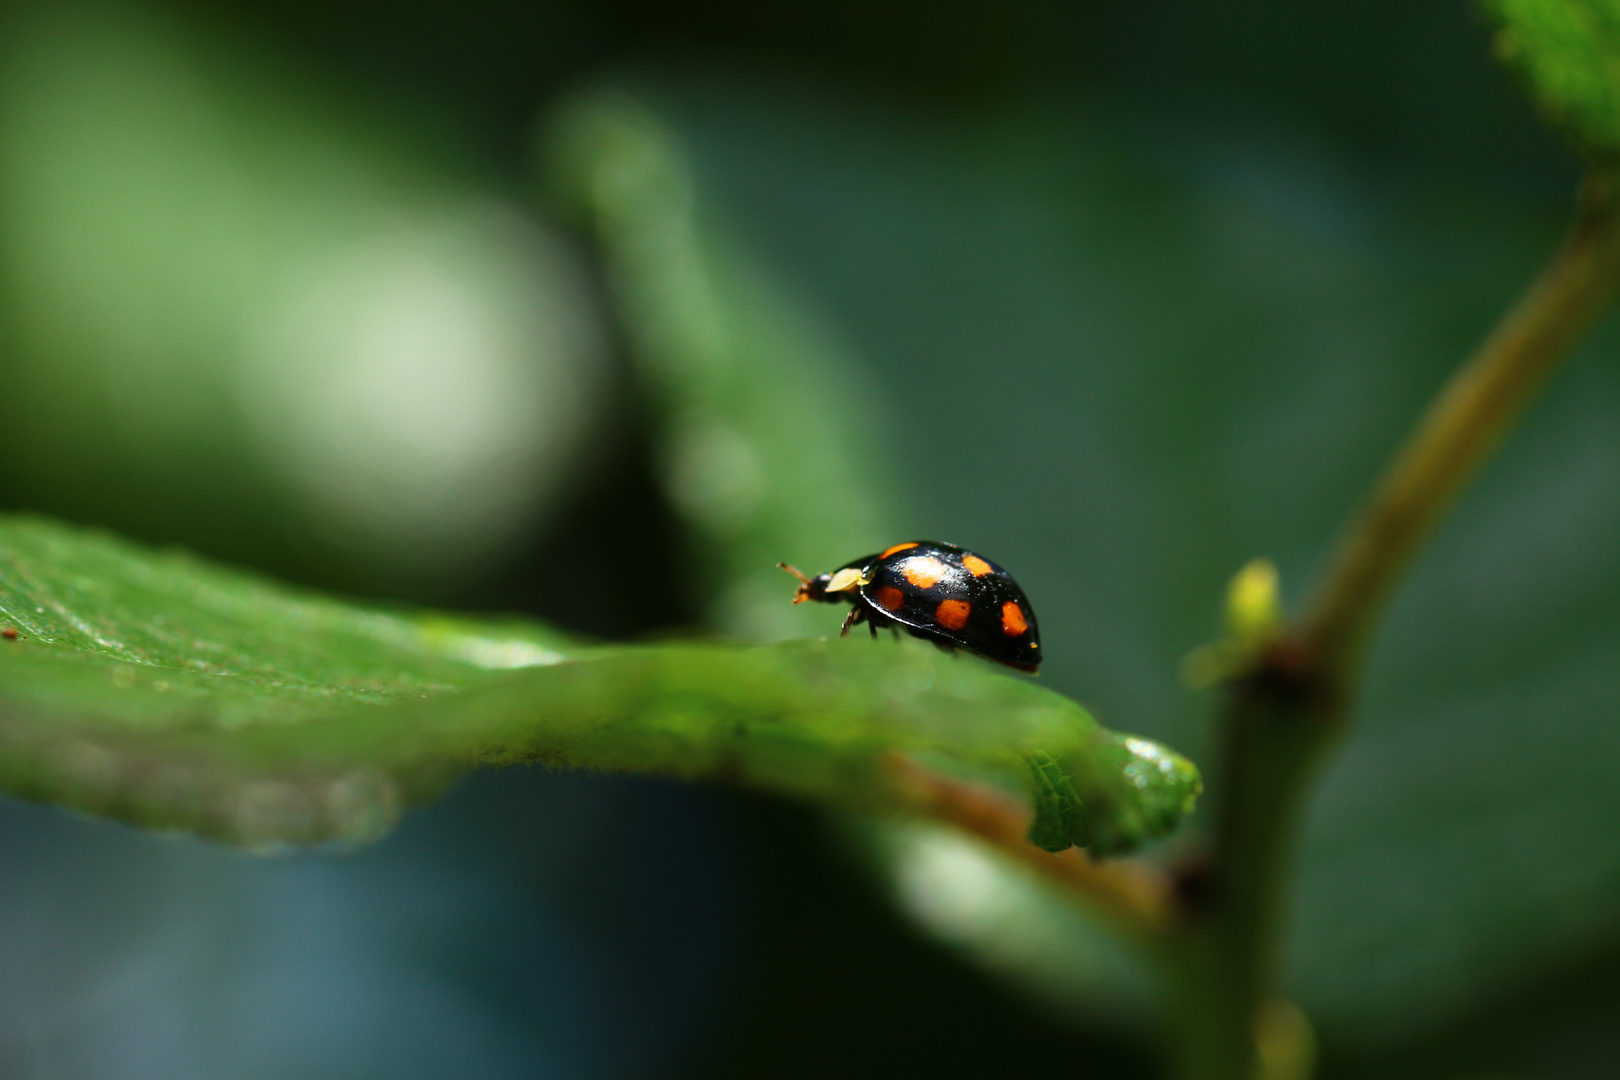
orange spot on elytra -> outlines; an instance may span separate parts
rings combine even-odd
[[[964,600],[948,599],[941,602],[935,610],[935,617],[939,624],[953,631],[962,629],[966,624],[972,606]]]
[[[989,563],[975,555],[969,553],[963,555],[962,561],[965,567],[975,576],[983,576],[993,573],[993,568]]]
[[[1004,635],[1010,637],[1018,637],[1027,632],[1028,626],[1026,618],[1018,604],[1012,601],[1007,601],[1002,606],[1001,622]]]
[[[947,572],[945,565],[933,557],[922,556],[909,559],[901,565],[901,572],[910,583],[919,588],[930,588],[940,580]]]
[[[885,550],[879,555],[879,559],[886,558],[898,552],[919,546],[918,542],[905,542],[892,546]]]
[[[905,599],[903,593],[898,589],[892,586],[883,586],[874,590],[873,597],[881,606],[890,611],[897,611],[903,606]]]

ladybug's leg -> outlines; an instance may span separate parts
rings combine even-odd
[[[877,611],[869,609],[865,613],[871,632],[871,636],[875,639],[878,635],[878,631],[882,628],[889,628],[897,637],[899,632],[897,621]]]
[[[867,613],[865,608],[859,604],[855,604],[851,609],[844,622],[839,637],[845,637],[852,626],[857,625],[865,619]]]

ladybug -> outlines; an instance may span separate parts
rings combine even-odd
[[[1012,577],[999,566],[956,545],[933,541],[908,541],[852,561],[834,571],[810,579],[790,564],[777,564],[800,580],[793,602],[851,603],[839,636],[846,636],[851,627],[866,621],[875,637],[879,628],[901,629],[949,650],[960,647],[984,657],[1029,672],[1035,672],[1040,661],[1037,621],[1027,598]]]

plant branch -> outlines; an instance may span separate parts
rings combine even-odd
[[[1214,845],[1205,864],[1184,873],[1178,893],[1185,899],[1186,922],[1179,928],[1176,1007],[1180,1039],[1176,1074],[1183,1080],[1251,1080],[1256,1074],[1256,1024],[1270,992],[1282,914],[1281,898],[1307,783],[1345,725],[1355,671],[1385,603],[1411,560],[1457,495],[1550,373],[1620,294],[1620,217],[1613,174],[1595,171],[1583,185],[1572,230],[1553,261],[1445,387],[1400,450],[1345,534],[1320,588],[1299,624],[1256,657],[1250,669],[1233,680],[1225,717],[1223,765]]]
[[[1574,225],[1554,261],[1446,385],[1399,452],[1342,541],[1296,636],[1313,663],[1343,672],[1354,665],[1387,598],[1420,545],[1535,392],[1590,327],[1608,310],[1620,289],[1620,221],[1613,173],[1593,172],[1583,184]]]

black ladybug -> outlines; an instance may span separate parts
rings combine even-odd
[[[801,580],[793,602],[813,601],[853,604],[840,635],[865,620],[875,636],[880,627],[904,627],[907,632],[949,648],[961,647],[992,660],[1034,673],[1041,659],[1035,614],[1020,587],[1004,569],[956,545],[932,541],[909,541],[852,561],[835,571],[810,578],[785,563],[777,564]]]

